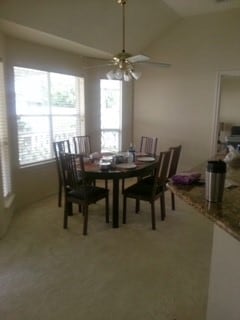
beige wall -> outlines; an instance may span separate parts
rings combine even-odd
[[[167,69],[152,67],[143,68],[143,77],[135,85],[134,118],[134,136],[136,141],[143,134],[158,136],[161,150],[173,145],[181,143],[183,147],[180,165],[180,169],[188,169],[207,159],[211,151],[211,140],[215,106],[217,72],[224,70],[233,70],[240,69],[239,53],[240,49],[240,11],[190,17],[178,23],[161,38],[148,48],[147,53],[157,60],[168,62],[172,64],[171,68]]]
[[[0,30],[0,56],[2,60],[4,56],[4,46],[5,48],[4,40],[4,36]]]
[[[93,144],[93,150],[97,151],[100,150],[100,102],[99,79],[105,77],[105,71],[102,69],[94,74],[87,75],[82,72],[82,66],[85,60],[77,55],[61,51],[8,37],[6,39],[6,64],[7,100],[10,130],[10,145],[12,157],[13,183],[14,189],[16,196],[16,206],[19,208],[33,202],[57,192],[57,181],[56,170],[54,161],[47,164],[23,168],[19,168],[18,162],[16,120],[15,111],[13,68],[14,65],[58,72],[80,76],[85,76],[86,104],[86,133],[91,136]],[[128,145],[131,140],[132,128],[132,94],[131,85],[124,88],[124,99],[123,97],[124,107],[123,115],[124,131],[123,144],[124,148]]]

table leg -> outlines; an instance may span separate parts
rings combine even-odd
[[[114,228],[118,228],[119,226],[119,179],[115,178],[117,179],[113,179],[113,192],[112,209],[112,227]]]

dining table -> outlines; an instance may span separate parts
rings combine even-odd
[[[101,169],[101,166],[99,165],[99,161],[90,160],[85,163],[85,172],[88,177],[93,180],[112,180],[112,228],[119,228],[119,206],[120,192],[119,183],[121,179],[126,179],[128,178],[145,176],[151,174],[157,164],[157,158],[150,157],[136,156],[135,161],[130,163],[126,162],[120,163],[115,164],[106,169]]]

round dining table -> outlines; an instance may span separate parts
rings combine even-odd
[[[91,179],[96,180],[113,180],[112,199],[112,228],[119,228],[119,200],[120,196],[119,187],[119,181],[122,179],[145,176],[151,174],[157,164],[157,159],[151,159],[151,162],[147,157],[145,161],[139,157],[134,163],[129,164],[116,164],[115,166],[108,169],[101,170],[99,164],[93,161],[85,162],[85,172],[87,176]]]

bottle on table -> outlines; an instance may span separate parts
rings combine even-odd
[[[128,162],[135,162],[135,149],[133,143],[130,143],[129,149],[128,152],[129,153],[128,156]]]

